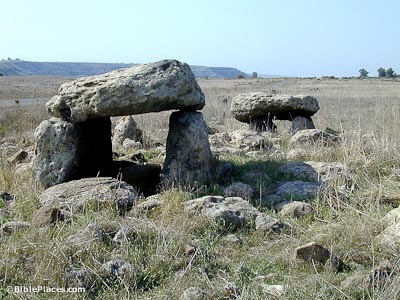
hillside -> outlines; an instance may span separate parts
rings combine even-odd
[[[130,67],[135,64],[111,63],[92,63],[70,62],[36,62],[16,60],[8,60],[4,61],[0,61],[0,72],[5,76],[24,76],[41,75],[58,76],[71,77],[95,75],[105,73],[117,69]],[[221,78],[236,78],[238,74],[248,77],[244,72],[234,68],[197,66],[191,66],[192,70],[196,77]]]

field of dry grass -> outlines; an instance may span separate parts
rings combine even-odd
[[[338,186],[333,186],[310,202],[315,211],[314,215],[296,219],[283,219],[289,226],[281,234],[266,234],[255,231],[252,224],[235,232],[236,242],[227,241],[226,236],[231,233],[204,219],[184,213],[181,203],[192,198],[208,194],[217,195],[232,181],[244,181],[245,172],[257,170],[265,174],[264,180],[246,181],[258,191],[268,191],[271,186],[282,179],[275,169],[289,160],[285,155],[295,147],[289,144],[288,122],[279,122],[280,156],[266,154],[260,158],[241,155],[226,155],[219,158],[233,165],[233,176],[229,179],[216,177],[216,182],[212,186],[194,191],[180,190],[166,190],[161,195],[165,206],[149,213],[134,209],[124,218],[118,215],[113,207],[98,210],[94,209],[72,216],[70,222],[42,228],[31,228],[13,235],[0,237],[0,299],[127,299],[178,299],[188,287],[200,287],[205,293],[202,299],[400,299],[400,275],[399,270],[400,248],[381,248],[375,240],[384,228],[381,219],[392,208],[398,206],[400,197],[400,81],[371,79],[275,79],[212,80],[200,79],[199,83],[206,97],[206,106],[203,111],[207,124],[221,132],[230,132],[248,126],[233,119],[229,113],[231,98],[239,93],[257,91],[312,95],[318,99],[321,109],[313,119],[317,129],[329,127],[341,132],[342,142],[334,147],[314,145],[303,146],[307,152],[301,159],[306,161],[340,162],[348,167],[353,187],[344,198]],[[16,144],[25,149],[33,144],[33,129],[47,117],[43,106],[27,107],[16,105],[12,107],[1,107],[1,99],[34,98],[50,98],[63,78],[19,78],[9,79],[0,77],[0,142]],[[34,212],[39,206],[38,195],[42,192],[31,185],[29,172],[16,172],[16,166],[8,166],[3,158],[0,162],[0,190],[16,196],[12,207],[0,201],[0,209],[8,214],[0,218],[0,225],[11,220],[30,221]],[[142,222],[152,224],[148,230],[139,230],[133,242],[117,247],[109,243],[89,243],[79,249],[64,246],[68,237],[79,232],[90,222],[96,223],[105,232],[111,233],[122,222]],[[75,268],[83,268],[92,270],[92,288],[84,294],[7,294],[5,287],[19,285],[43,285],[57,287],[65,286],[65,272]],[[349,267],[345,272],[337,273],[331,268],[297,261],[294,256],[294,248],[312,241],[321,243],[342,259]],[[144,130],[147,143],[146,156],[159,162],[158,152],[151,147],[157,143],[165,144],[169,112],[136,116],[139,127]],[[361,290],[357,284],[347,286],[342,283],[356,274],[366,275],[386,260],[392,265],[389,275]],[[125,276],[110,276],[104,273],[101,265],[111,257],[117,257],[129,262],[134,270]],[[265,285],[283,285],[285,294],[274,296],[265,292]],[[224,285],[233,281],[238,288],[238,296],[224,294]],[[278,217],[275,211],[262,207],[263,212]],[[188,244],[194,247],[194,252],[187,253]],[[381,199],[398,199],[389,202]]]

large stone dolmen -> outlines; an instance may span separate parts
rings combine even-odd
[[[276,131],[276,126],[272,120],[287,120],[292,121],[292,126],[291,131],[294,132],[304,129],[314,129],[315,127],[311,118],[319,109],[319,105],[317,99],[311,96],[299,95],[294,96],[290,95],[272,95],[268,93],[258,92],[249,93],[241,94],[233,98],[231,105],[231,111],[234,117],[239,121],[251,124],[257,131]]]
[[[150,170],[162,184],[192,184],[202,185],[210,182],[213,159],[208,140],[208,127],[199,111],[205,106],[205,98],[189,66],[176,60],[164,60],[155,63],[151,63],[114,71],[102,75],[80,78],[61,85],[58,94],[45,105],[51,118],[42,122],[35,131],[35,156],[33,160],[33,179],[45,188],[73,180],[91,177],[115,177],[129,182],[129,178],[137,178],[146,173],[142,166],[135,166],[127,162],[113,161],[111,134],[111,116],[124,116],[171,110],[179,110],[171,113],[166,150],[166,157],[163,167],[149,166]]]

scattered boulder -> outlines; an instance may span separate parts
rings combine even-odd
[[[8,142],[3,142],[0,146],[0,158],[4,158],[5,159],[10,157],[16,153],[21,150],[19,146],[12,144]]]
[[[122,181],[107,177],[98,177],[96,178],[86,178],[63,183],[49,188],[42,193],[39,199],[40,203],[44,206],[55,207],[73,211],[82,211],[87,204],[95,203],[98,205],[109,203],[116,205],[121,212],[129,209],[132,207],[138,196],[137,192],[133,187]]]
[[[310,151],[305,150],[305,149],[296,148],[291,150],[287,153],[287,159],[290,160],[303,160],[310,155]]]
[[[54,207],[42,207],[34,213],[32,217],[32,221],[31,222],[32,226],[45,226],[54,224],[60,221],[63,221],[67,218],[66,213],[59,209]]]
[[[269,209],[276,209],[279,205],[279,204],[287,202],[287,200],[283,197],[279,195],[273,194],[266,194],[261,198],[260,205]]]
[[[191,287],[185,290],[180,298],[180,300],[202,300],[206,299],[206,295],[204,291],[201,289],[197,287]]]
[[[221,241],[225,243],[232,244],[242,244],[242,242],[243,242],[241,238],[234,234],[227,234],[227,235],[221,238]]]
[[[254,192],[253,188],[249,185],[242,182],[234,182],[224,189],[224,197],[240,197],[246,200],[250,200],[254,197]]]
[[[164,200],[161,199],[159,194],[155,195],[153,195],[146,198],[145,201],[143,201],[136,205],[136,208],[140,211],[144,211],[146,212],[154,210],[164,205]]]
[[[268,149],[272,148],[272,144],[269,140],[270,135],[267,133],[260,133],[256,131],[250,130],[237,130],[230,133],[230,144],[237,148],[242,149],[246,151]]]
[[[58,95],[54,96],[46,105],[49,114],[73,123],[81,123],[90,118],[131,115],[177,109],[192,110],[202,109],[205,104],[205,99],[189,66],[174,60],[163,60],[158,62],[134,66],[130,68],[117,70],[101,75],[80,78],[73,81],[65,83],[60,87]]]
[[[332,255],[330,251],[321,245],[315,242],[310,242],[295,249],[296,258],[300,259],[306,262],[319,264],[320,265],[324,265],[329,262],[332,268],[337,271],[342,271],[345,267],[344,263],[339,257]]]
[[[345,178],[347,174],[346,169],[343,164],[339,163],[316,162],[312,161],[306,162],[290,162],[283,165],[278,168],[278,171],[284,174],[295,178],[296,179],[309,181],[316,182],[326,183],[331,180],[338,178]]]
[[[272,299],[284,299],[285,291],[285,287],[282,285],[281,285],[262,284],[261,285],[262,291],[268,298],[266,299],[271,299],[270,297],[274,297]]]
[[[255,226],[257,231],[260,231],[268,233],[272,232],[274,233],[278,233],[278,234],[282,231],[285,226],[285,224],[279,220],[268,215],[264,214],[261,214],[256,217],[255,222]]]
[[[332,134],[327,133],[323,131],[316,129],[305,129],[295,133],[291,138],[290,143],[293,144],[309,144],[330,145],[334,145],[340,142],[340,137]]]
[[[307,127],[311,127],[314,128],[311,118],[319,109],[318,101],[313,96],[296,95],[298,96],[284,95],[272,95],[267,93],[257,92],[253,93],[241,94],[233,98],[231,105],[231,111],[234,117],[239,121],[251,124],[259,131],[276,131],[276,127],[273,121],[274,119],[283,120],[295,120],[291,129],[297,131]]]
[[[9,236],[18,232],[19,231],[24,230],[30,228],[31,224],[27,222],[15,221],[5,222],[1,227],[1,233],[5,235]]]
[[[286,218],[298,218],[309,215],[313,215],[314,214],[314,210],[310,204],[304,202],[294,201],[293,202],[285,203],[279,206],[279,213],[281,217]]]
[[[242,227],[247,224],[250,220],[254,220],[260,213],[257,209],[252,206],[249,202],[239,197],[231,197],[225,198],[221,196],[205,196],[197,199],[187,201],[183,203],[184,210],[189,213],[196,214],[201,214],[212,221],[222,225],[230,229],[237,229]]]
[[[135,142],[142,143],[143,139],[143,134],[142,130],[137,127],[137,123],[135,121],[132,116],[124,116],[118,120],[115,126],[112,144],[113,144],[113,149],[116,149],[124,144],[125,139],[127,139],[131,140]]]
[[[280,185],[277,189],[276,195],[277,195],[287,200],[292,201],[300,201],[314,199],[317,195],[321,187],[319,183],[313,182],[293,181],[289,181]]]
[[[162,183],[168,186],[174,183],[180,185],[191,185],[195,184],[199,186],[207,184],[212,181],[212,171],[214,167],[214,158],[210,148],[208,139],[207,126],[200,112],[187,112],[179,111],[171,114],[170,119],[166,150],[166,156],[163,167],[162,174]]]
[[[85,228],[77,230],[66,238],[66,245],[70,247],[76,247],[79,249],[77,253],[78,253],[89,246],[91,244],[95,242],[96,243],[105,241],[104,240],[104,236],[103,232],[100,228],[96,223],[89,223]]]
[[[397,223],[400,223],[400,207],[396,207],[398,208],[395,208],[390,211],[382,218],[382,222],[387,225],[393,225]]]
[[[209,136],[209,141],[211,146],[216,148],[221,147],[227,146],[230,143],[231,139],[230,134],[226,132],[220,132],[222,133],[217,133]]]

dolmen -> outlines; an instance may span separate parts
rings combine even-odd
[[[314,129],[315,127],[311,118],[319,109],[319,105],[317,99],[311,96],[299,95],[294,96],[290,95],[272,95],[268,93],[258,92],[249,93],[241,94],[233,98],[230,109],[235,119],[252,125],[258,131],[276,131],[276,126],[272,120],[287,120],[292,121],[291,131],[294,132],[305,129]]]
[[[180,184],[202,185],[210,182],[213,163],[213,157],[208,140],[208,127],[200,110],[205,106],[205,98],[189,66],[176,60],[164,60],[158,62],[135,66],[110,72],[102,75],[81,78],[62,84],[57,94],[45,105],[51,118],[42,122],[35,131],[35,155],[33,159],[33,179],[45,188],[73,180],[91,177],[115,177],[129,182],[130,178],[137,178],[146,173],[142,166],[135,166],[113,161],[110,116],[126,116],[171,110],[178,110],[171,113],[166,148],[166,158],[162,167],[153,166],[149,171],[156,174],[163,185]]]

